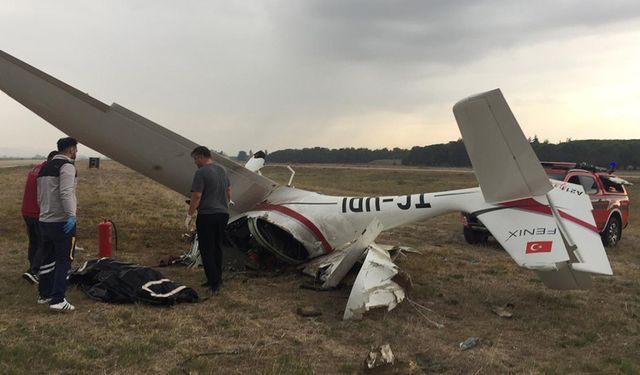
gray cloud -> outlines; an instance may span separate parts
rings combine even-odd
[[[289,102],[312,111],[316,108],[325,113],[353,114],[366,109],[409,111],[429,103],[440,104],[443,97],[440,77],[451,74],[464,67],[498,52],[549,41],[555,41],[603,32],[603,28],[613,27],[640,17],[640,3],[632,1],[605,2],[595,1],[544,1],[540,2],[490,1],[455,1],[316,0],[304,2],[287,2],[269,15],[277,32],[281,56],[286,56],[286,76],[282,79],[289,84],[280,90]]]
[[[593,32],[595,28],[622,22],[640,17],[640,3],[633,1],[511,1],[409,1],[361,0],[351,1],[329,0],[317,0],[309,2],[301,2],[295,9],[276,14],[284,19],[277,22],[283,26],[282,30],[299,48],[325,59],[329,56],[338,61],[354,61],[367,64],[402,63],[423,65],[427,63],[460,65],[500,48],[506,48],[551,38],[560,38],[581,33]]]
[[[203,140],[218,149],[235,150],[242,148],[349,145],[343,134],[366,134],[369,124],[356,121],[373,118],[379,113],[424,117],[424,132],[436,132],[444,120],[426,117],[434,107],[447,112],[454,101],[465,95],[513,81],[516,77],[502,77],[496,69],[507,69],[512,52],[545,43],[611,32],[616,29],[637,30],[640,2],[563,1],[523,2],[507,1],[453,1],[314,0],[304,1],[260,0],[243,2],[211,1],[112,1],[105,3],[67,0],[60,2],[13,2],[0,8],[0,33],[5,36],[1,48],[107,103],[115,101],[196,141]],[[481,65],[486,71],[469,69],[476,63],[503,54],[499,67]],[[558,68],[557,63],[551,64],[516,73],[527,74]],[[20,117],[18,107],[12,107],[17,122],[28,125],[34,117]],[[1,123],[0,135],[15,134]],[[561,67],[571,70],[573,61]],[[452,126],[452,139],[457,136]]]

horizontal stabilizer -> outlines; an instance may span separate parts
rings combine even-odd
[[[575,271],[605,275],[613,275],[612,270],[592,213],[592,207],[590,198],[584,191],[582,185],[554,181],[554,189],[547,194],[561,218],[555,218],[562,223],[565,231],[566,241],[576,246],[572,252],[573,260],[570,268]]]
[[[475,173],[486,201],[490,203],[494,203],[543,195],[551,189],[551,185],[532,148],[524,135],[500,90],[496,89],[461,100],[452,108],[460,130]]]
[[[519,266],[535,270],[557,270],[556,264],[566,262],[570,259],[560,232],[552,215],[535,211],[546,206],[546,200],[542,199],[538,200],[531,198],[529,199],[505,202],[492,209],[488,209],[473,213],[489,230],[495,238],[510,255]]]
[[[612,271],[593,218],[590,200],[581,185],[554,182],[554,189],[545,196],[502,202],[491,208],[472,213],[483,223],[502,246],[520,266],[537,271],[541,279],[548,287],[556,289],[584,289],[591,285],[589,274],[611,275]]]

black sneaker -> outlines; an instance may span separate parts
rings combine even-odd
[[[35,285],[39,284],[39,279],[38,275],[28,271],[24,273],[23,273],[22,277],[30,283],[30,284]]]

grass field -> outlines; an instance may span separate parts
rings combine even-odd
[[[19,277],[26,268],[26,235],[20,212],[21,193],[28,167],[0,168],[0,254],[0,374],[46,373],[173,374],[355,374],[363,372],[363,362],[370,347],[390,343],[398,363],[381,373],[398,374],[444,373],[493,374],[640,373],[640,214],[638,209],[640,177],[631,177],[631,223],[618,247],[609,251],[615,277],[596,277],[593,290],[562,292],[545,289],[534,273],[518,268],[495,242],[479,248],[464,244],[459,215],[450,215],[384,232],[378,239],[379,243],[410,245],[424,253],[399,259],[398,265],[410,274],[414,283],[407,300],[390,312],[376,311],[359,321],[341,321],[351,286],[328,292],[317,292],[298,288],[307,278],[298,274],[225,274],[225,288],[221,294],[198,304],[186,304],[166,308],[143,305],[112,305],[91,301],[75,288],[66,295],[78,310],[68,315],[55,314],[36,304],[37,291]],[[86,250],[79,252],[74,267],[97,254],[97,225],[101,217],[111,218],[119,227],[118,259],[154,266],[164,256],[182,254],[189,246],[180,240],[185,210],[184,198],[114,162],[103,162],[101,170],[88,169],[85,161],[78,164],[78,244]],[[438,191],[475,186],[474,175],[463,172],[313,168],[296,167],[295,186],[324,193],[349,195],[398,194]],[[167,277],[202,291],[203,272],[174,267],[160,269]],[[296,314],[297,306],[312,306],[323,312],[319,318],[304,318]],[[283,183],[289,178],[285,168],[270,167],[264,173]],[[481,338],[477,347],[462,352],[457,344],[471,336]],[[491,309],[512,304],[512,319],[498,317]],[[439,329],[430,321],[445,324]],[[433,311],[414,306],[413,302]]]

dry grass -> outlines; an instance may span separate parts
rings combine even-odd
[[[329,292],[315,292],[298,288],[305,278],[297,274],[260,275],[226,274],[224,293],[202,303],[163,308],[140,305],[109,305],[90,300],[76,290],[69,291],[69,298],[79,310],[69,315],[57,315],[35,304],[36,291],[19,277],[26,268],[26,237],[19,212],[26,167],[0,169],[0,246],[3,256],[0,274],[0,373],[72,373],[341,374],[360,373],[368,347],[389,343],[400,362],[384,373],[514,373],[539,374],[590,373],[638,373],[640,369],[640,248],[639,209],[632,205],[632,222],[619,246],[609,252],[615,277],[596,279],[593,291],[556,292],[545,289],[532,272],[519,269],[495,243],[479,248],[464,244],[457,214],[398,228],[382,234],[378,242],[410,245],[425,253],[400,259],[398,264],[413,277],[414,288],[408,293],[411,300],[434,311],[426,317],[444,323],[445,328],[436,328],[408,302],[391,312],[377,311],[357,323],[339,320],[350,291],[348,287]],[[188,246],[179,239],[185,207],[182,197],[115,163],[106,162],[100,170],[89,170],[86,165],[79,165],[79,245],[86,249],[78,255],[76,266],[97,253],[97,222],[104,216],[118,223],[120,242],[117,258],[153,266],[163,256],[183,253]],[[463,173],[312,168],[296,167],[295,186],[331,194],[389,194],[447,190],[475,185],[473,174]],[[202,272],[177,267],[160,269],[166,276],[201,290]],[[298,305],[312,305],[324,313],[319,318],[301,318],[295,311]],[[514,304],[513,319],[498,318],[491,310],[494,305]],[[478,347],[461,352],[456,345],[472,335],[482,338]],[[265,173],[282,182],[289,178],[284,168],[268,168]],[[633,202],[640,202],[638,186],[630,188]],[[640,177],[630,178],[640,185]]]

